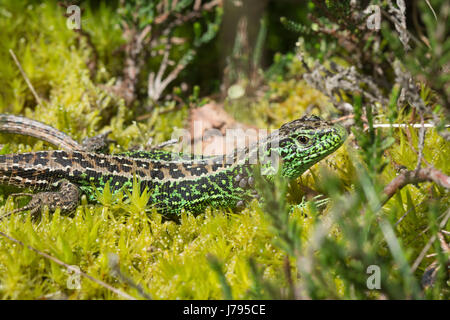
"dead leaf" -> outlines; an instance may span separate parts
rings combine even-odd
[[[255,142],[258,140],[258,131],[256,127],[242,123],[237,121],[224,110],[222,106],[214,102],[211,102],[199,108],[191,109],[188,128],[193,146],[193,152],[197,154],[210,155],[218,155],[228,153],[238,147],[243,147]]]

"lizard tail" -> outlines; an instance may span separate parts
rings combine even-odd
[[[64,133],[50,126],[38,121],[19,116],[4,114],[0,114],[0,131],[14,134],[18,134],[27,136],[31,136],[47,142],[56,146],[61,149],[68,150],[82,150],[82,147],[73,139]]]
[[[50,167],[45,164],[48,160],[49,155],[51,151],[42,151],[42,152],[15,154],[0,155],[0,184],[8,185],[23,188],[39,189],[40,190],[48,189],[57,177],[56,175],[52,174]]]

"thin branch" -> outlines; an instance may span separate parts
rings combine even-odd
[[[443,235],[443,231],[445,231],[446,230],[441,230],[441,231],[437,233],[437,235],[439,239],[442,250],[446,253],[450,253],[450,246],[447,244]]]
[[[414,272],[418,267],[428,251],[435,240],[436,240],[437,236],[433,235],[429,240],[415,261],[411,268],[412,272]],[[443,229],[450,217],[450,210],[448,210],[446,215],[439,225],[439,229]]]
[[[420,110],[419,109],[421,122],[421,127],[419,131],[419,135],[418,152],[418,158],[416,167],[415,171],[417,172],[420,170],[423,157],[423,153],[425,137],[424,117],[423,112]]]
[[[162,78],[167,68],[169,62],[169,58],[171,47],[172,46],[168,44],[165,48],[164,53],[161,64],[155,79],[155,86],[158,85],[158,86],[161,84],[162,80]]]
[[[293,279],[289,257],[287,254],[284,259],[283,266],[284,271],[285,275],[288,285],[289,295],[291,299],[297,300],[297,294],[295,286]]]
[[[170,146],[178,143],[180,141],[177,139],[172,139],[165,141],[155,146],[153,146],[152,145],[151,150],[158,150],[168,146]]]
[[[404,187],[409,184],[413,184],[422,182],[431,181],[445,188],[450,189],[450,177],[446,175],[440,171],[432,167],[428,167],[417,170],[411,171],[406,170],[404,171],[390,182],[384,189],[386,197],[382,204],[383,205],[398,191]]]
[[[427,232],[430,230],[430,226],[428,226],[419,233],[411,240],[405,243],[405,246],[407,246],[414,242]],[[439,220],[445,216],[446,212],[445,212],[439,216],[437,220],[439,221]]]
[[[46,253],[39,250],[12,237],[1,231],[0,230],[0,235],[1,235],[9,240],[29,249],[33,251],[39,255],[44,257],[52,261],[57,264],[66,268],[69,270],[73,270],[77,273],[90,280],[109,290],[117,295],[129,300],[135,300],[137,299],[128,294],[120,290],[115,288],[108,284],[85,273],[80,270],[76,269],[71,265],[67,264],[60,260]]]
[[[426,201],[424,200],[416,206],[412,206],[409,210],[405,212],[395,224],[395,227],[397,227],[409,213],[417,207],[421,205]]]
[[[30,89],[36,100],[38,104],[42,107],[43,107],[42,101],[36,92],[31,82],[26,74],[17,58],[12,49],[9,49],[9,52],[15,62],[21,73],[25,81]]]
[[[203,0],[195,0],[194,7],[193,7],[195,11],[198,11],[200,8],[202,1]]]
[[[177,15],[175,20],[168,24],[163,33],[163,35],[166,35],[170,33],[174,28],[179,26],[187,22],[196,18],[201,17],[202,13],[203,12],[207,11],[211,11],[213,9],[217,6],[222,6],[222,1],[224,0],[215,0],[204,4],[198,11],[193,10],[186,14],[182,15]],[[161,22],[162,22],[166,21],[163,18]],[[158,18],[158,16],[155,20],[155,22]]]
[[[406,6],[404,0],[396,0],[397,7],[392,4],[391,0],[387,1],[388,6],[388,10],[390,14],[396,29],[399,35],[399,38],[403,45],[405,51],[409,51],[411,48],[408,43],[409,41],[409,34],[404,30],[407,30],[406,21]]]
[[[184,61],[180,61],[177,65],[169,74],[166,78],[161,84],[162,88],[166,88],[169,84],[171,82],[175,80],[180,72],[186,67],[186,63]]]
[[[418,39],[406,28],[400,24],[393,18],[391,16],[389,13],[382,9],[381,10],[381,14],[386,18],[392,22],[398,29],[401,33],[402,32],[406,33],[409,37],[411,39],[418,45],[422,44],[419,39]]]
[[[405,128],[409,127],[416,128],[422,128],[422,126],[425,128],[436,128],[436,125],[431,123],[418,124],[414,123],[410,124],[397,124],[393,123],[395,124],[373,124],[373,127],[376,128]],[[445,127],[449,129],[450,125],[446,125]]]
[[[431,10],[434,16],[436,21],[438,21],[438,19],[436,13],[434,9],[430,3],[429,0],[425,0],[425,1]]]
[[[160,67],[156,76],[154,72],[150,72],[148,80],[148,96],[151,100],[155,102],[159,100],[163,92],[171,82],[173,82],[177,78],[179,74],[187,65],[186,61],[182,58],[177,64],[173,70],[167,75],[165,79],[162,78],[169,62],[169,50],[166,50],[163,57]]]
[[[147,293],[144,290],[141,285],[136,284],[132,279],[123,274],[121,270],[120,271],[119,259],[117,255],[115,254],[110,254],[108,255],[109,265],[110,267],[112,272],[111,272],[113,276],[117,276],[121,281],[127,284],[133,288],[138,291],[139,294],[143,297],[148,300],[151,300],[151,296]]]

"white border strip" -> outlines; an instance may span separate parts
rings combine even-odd
[[[420,124],[373,124],[373,127],[376,128],[391,128],[389,127],[398,128],[404,128],[409,127],[418,128],[422,128],[422,125]],[[428,128],[432,128],[437,127],[433,124],[424,124],[423,127]],[[445,127],[449,129],[450,125],[446,125]]]

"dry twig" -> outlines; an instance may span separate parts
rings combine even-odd
[[[418,267],[428,251],[433,243],[437,238],[437,236],[433,235],[426,244],[416,260],[415,261],[411,268],[412,272],[414,272]],[[440,229],[444,228],[446,224],[450,217],[450,210],[448,210],[446,215],[439,225]]]
[[[12,49],[9,49],[9,52],[15,62],[21,73],[23,77],[31,91],[35,98],[38,104],[42,107],[42,101],[36,92],[31,82],[26,74],[17,58]]]
[[[385,200],[383,201],[383,205],[399,190],[409,184],[413,184],[422,182],[431,181],[445,188],[450,189],[450,177],[446,175],[440,171],[432,167],[428,167],[412,171],[405,170],[399,175],[390,182],[384,189],[384,193],[386,196]]]
[[[137,299],[128,294],[117,289],[106,283],[87,274],[78,269],[74,269],[74,267],[50,255],[20,241],[10,236],[5,233],[0,231],[0,235],[21,246],[33,251],[39,255],[48,259],[59,265],[64,267],[68,270],[72,270],[84,277],[94,282],[123,298],[130,300],[135,300]]]

